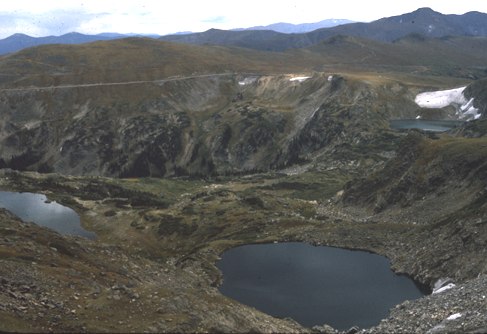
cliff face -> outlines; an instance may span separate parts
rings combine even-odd
[[[480,110],[478,111],[482,114],[482,118],[487,118],[487,79],[483,79],[475,81],[466,88],[464,93],[466,97],[474,99],[474,106]]]
[[[182,78],[161,83],[142,83],[130,85],[79,86],[38,90],[3,91],[0,102],[2,112],[0,162],[1,166],[22,170],[49,171],[78,175],[143,176],[206,175],[266,170],[308,160],[321,149],[354,144],[366,144],[372,141],[378,133],[388,127],[387,121],[400,103],[402,113],[414,115],[415,105],[407,98],[407,88],[402,96],[394,96],[394,103],[384,101],[394,93],[359,80],[317,74],[303,81],[295,80],[289,75],[248,77],[236,75],[222,75]]]

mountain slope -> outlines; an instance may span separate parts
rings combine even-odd
[[[484,118],[487,117],[487,79],[483,78],[485,79],[478,80],[474,82],[466,88],[465,92],[466,98],[474,98],[474,106],[479,109],[480,113],[482,114]]]
[[[231,31],[215,29],[211,29],[205,32],[181,35],[171,35],[160,37],[161,40],[173,42],[200,45],[213,45],[234,46],[259,50],[272,51],[282,51],[290,48],[305,47],[311,44],[307,39],[305,34],[290,35],[269,30],[257,30],[235,31]]]
[[[7,87],[34,85],[41,86],[68,84],[74,84],[150,80],[160,79],[176,75],[185,75],[211,73],[258,71],[263,73],[275,71],[284,67],[284,62],[291,71],[297,67],[293,65],[295,56],[286,54],[274,55],[272,61],[270,55],[252,50],[186,45],[163,42],[153,39],[136,37],[109,41],[101,41],[80,45],[46,45],[24,50],[12,55],[0,57],[0,85]]]
[[[474,277],[480,272],[485,272],[487,264],[483,255],[487,234],[487,226],[485,218],[487,213],[486,193],[487,179],[487,137],[472,138],[459,136],[433,136],[429,138],[416,132],[411,132],[402,142],[395,158],[390,160],[383,168],[372,174],[348,183],[341,200],[346,207],[352,206],[365,208],[371,219],[377,221],[386,220],[413,226],[420,226],[419,230],[405,234],[405,238],[417,246],[412,247],[406,243],[402,246],[417,254],[406,261],[415,275],[426,278],[431,274],[427,270],[419,268],[428,268],[447,275],[447,268],[455,268],[455,279]],[[430,250],[428,255],[421,255],[421,248]],[[472,122],[473,127],[482,122],[485,129],[485,121]]]
[[[170,43],[148,38],[132,38],[109,41],[101,41],[80,45],[62,45],[42,46],[24,50],[12,55],[0,57],[0,87],[12,89],[16,87],[108,83],[131,81],[146,81],[162,79],[172,76],[182,76],[221,73],[238,73],[247,72],[263,74],[270,73],[286,73],[329,70],[334,71],[338,69],[348,72],[352,69],[359,71],[375,70],[426,73],[438,75],[446,74],[464,77],[475,75],[483,75],[487,58],[487,37],[460,37],[440,39],[429,39],[408,37],[395,43],[384,43],[353,37],[337,36],[326,40],[310,48],[293,50],[281,53],[271,53],[242,48],[199,46]]]
[[[483,75],[484,68],[483,63],[485,58],[484,54],[487,50],[487,37],[461,37],[427,38],[423,36],[413,34],[400,39],[393,43],[387,43],[355,37],[340,35],[328,38],[306,49],[328,58],[330,62],[339,61],[350,64],[367,64],[387,67],[392,65],[401,66],[426,66],[439,69],[448,69],[450,75],[456,70],[476,67],[479,71],[479,75]]]

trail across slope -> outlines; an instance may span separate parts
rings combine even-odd
[[[0,92],[10,92],[33,91],[46,91],[58,89],[64,89],[77,88],[90,87],[113,86],[132,85],[152,83],[161,84],[167,82],[200,78],[206,78],[226,76],[233,76],[237,74],[233,73],[215,73],[213,74],[207,74],[186,76],[168,77],[170,78],[151,80],[145,80],[133,81],[98,83],[76,84],[66,84],[55,86],[40,86],[26,87],[8,88],[0,89]]]

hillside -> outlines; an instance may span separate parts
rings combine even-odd
[[[146,80],[153,80],[178,75],[183,75],[240,71],[272,71],[282,65],[283,61],[292,69],[293,61],[286,55],[276,55],[274,65],[269,60],[265,53],[248,50],[234,50],[227,48],[182,45],[167,43],[152,39],[136,37],[105,42],[97,42],[80,45],[49,45],[23,50],[15,54],[0,58],[0,84],[11,88],[17,86],[36,85],[41,86],[50,85],[105,82],[112,82]]]
[[[483,136],[477,138],[447,135],[429,138],[419,133],[410,133],[402,142],[395,158],[389,161],[384,168],[370,175],[346,185],[342,200],[345,206],[361,207],[368,212],[373,220],[392,220],[398,223],[405,223],[420,226],[419,231],[408,234],[408,239],[417,241],[429,248],[430,256],[418,256],[410,260],[408,265],[415,267],[415,275],[426,276],[430,275],[429,271],[419,268],[428,268],[446,273],[453,268],[463,268],[455,272],[455,279],[462,279],[467,276],[473,276],[486,270],[485,257],[480,256],[487,233],[485,226],[486,205],[485,200],[485,189],[487,185],[486,163],[487,151],[487,137]],[[485,120],[475,124],[485,126]]]
[[[487,79],[482,79],[476,81],[468,86],[465,93],[468,98],[475,98],[474,103],[475,107],[478,108],[483,115],[484,119],[487,114]]]
[[[33,85],[40,86],[86,83],[155,80],[173,76],[212,73],[285,73],[313,71],[334,70],[346,71],[352,65],[357,72],[377,71],[393,73],[414,71],[426,74],[463,77],[484,76],[487,50],[487,37],[453,37],[437,39],[424,38],[416,35],[410,35],[394,43],[383,43],[356,37],[338,36],[327,39],[312,47],[279,53],[258,51],[240,48],[197,46],[164,42],[147,38],[132,38],[78,45],[58,45],[42,46],[24,50],[13,55],[0,57],[0,86],[11,88]]]
[[[383,67],[385,71],[397,71],[402,68],[417,66],[417,71],[423,71],[431,74],[453,76],[485,76],[484,55],[487,50],[487,37],[461,37],[427,38],[423,36],[413,34],[404,37],[392,43],[386,43],[355,37],[341,35],[329,38],[307,49],[324,56],[331,63],[341,63],[353,65],[370,66],[375,69]]]

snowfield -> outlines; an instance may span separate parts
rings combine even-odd
[[[421,93],[416,96],[415,101],[416,104],[423,108],[443,108],[451,105],[455,107],[460,118],[471,119],[477,119],[481,116],[477,109],[473,105],[473,98],[469,100],[466,99],[463,93],[466,87],[462,87],[453,89]]]
[[[456,286],[454,283],[450,283],[437,289],[434,289],[432,293],[433,294],[440,293],[453,288]]]
[[[237,83],[241,86],[243,86],[248,85],[253,83],[258,79],[255,77],[247,77]]]
[[[451,315],[445,320],[455,320],[461,317],[463,315],[460,313],[456,313]]]
[[[309,76],[300,76],[298,77],[294,77],[288,80],[292,81],[295,81],[302,82],[310,78]]]

